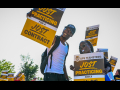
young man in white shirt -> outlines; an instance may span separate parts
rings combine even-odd
[[[65,80],[69,81],[68,75],[67,75],[65,63],[66,55],[68,52],[68,47],[66,43],[67,40],[71,37],[72,37],[76,30],[74,26],[75,25],[70,24],[66,26],[63,31],[61,36],[60,37],[60,43],[58,47],[54,50],[52,54],[53,54],[52,59],[52,66],[50,69],[50,65],[51,59],[49,55],[48,61],[48,65],[46,65],[46,67],[44,71],[44,81],[67,81]],[[55,37],[52,45],[51,48],[47,48],[47,53],[49,52],[52,47],[55,43],[56,39],[56,37]]]

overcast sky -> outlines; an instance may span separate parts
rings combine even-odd
[[[61,21],[57,31],[56,35],[61,35],[61,34],[63,30],[66,25],[71,24],[75,25],[76,29],[76,32],[73,37],[70,38],[67,42],[68,42],[70,46],[69,53],[67,59],[66,64],[68,75],[72,77],[73,79],[73,70],[72,72],[69,68],[70,65],[74,65],[74,55],[79,54],[79,42],[85,39],[85,35],[86,27],[96,25],[100,25],[100,29],[99,30],[97,46],[93,47],[96,52],[97,48],[108,48],[108,58],[109,60],[111,56],[118,58],[118,62],[117,63],[114,71],[113,74],[115,74],[116,70],[119,69],[120,69],[120,64],[119,66],[120,60],[119,61],[120,56],[119,52],[120,50],[120,46],[119,39],[120,33],[119,29],[120,25],[120,8],[67,8],[64,13]],[[12,62],[15,66],[15,70],[17,74],[19,71],[21,61],[20,56],[21,54],[25,55],[29,54],[33,60],[35,64],[40,65],[41,59],[41,55],[43,51],[44,51],[46,47],[40,44],[21,35],[21,33],[27,18],[26,17],[26,13],[27,13],[33,8],[0,8],[0,60],[5,59],[8,61]],[[42,77],[44,76],[38,70],[37,76]]]

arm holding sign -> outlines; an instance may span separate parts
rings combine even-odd
[[[76,68],[72,65],[70,65],[70,69],[74,71],[75,69]]]
[[[31,11],[27,13],[27,17],[31,17],[32,15],[32,8]]]
[[[31,9],[31,11],[27,13],[27,17],[31,17],[32,16],[32,12],[34,9],[35,8]]]

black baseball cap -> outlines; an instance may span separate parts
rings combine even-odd
[[[70,28],[72,33],[73,34],[74,34],[76,30],[75,26],[71,24],[69,24],[64,28]]]

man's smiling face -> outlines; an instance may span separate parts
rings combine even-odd
[[[71,37],[72,37],[73,34],[72,33],[70,28],[66,28],[63,30],[62,37],[63,37],[67,39]]]

